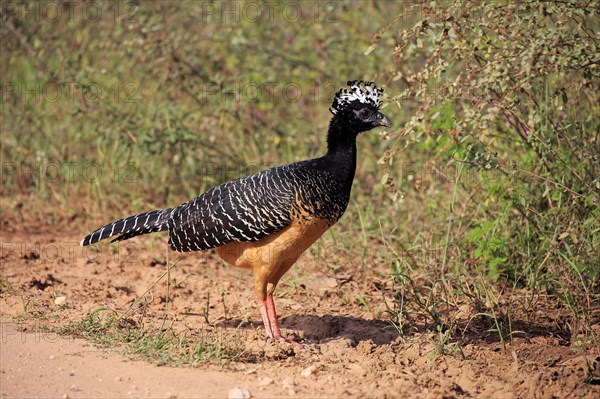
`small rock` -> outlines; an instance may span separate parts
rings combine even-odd
[[[336,279],[331,277],[316,277],[306,282],[305,285],[308,290],[326,290],[331,289],[337,287],[338,284]]]
[[[114,378],[114,381],[117,382],[121,382],[122,380],[122,378],[118,376]]]
[[[62,399],[69,399],[69,397],[66,393],[62,395]]]
[[[56,297],[54,300],[55,305],[59,306],[63,305],[66,301],[66,297],[64,296],[58,296],[60,297]]]
[[[304,369],[300,374],[304,377],[309,377],[312,375],[316,374],[317,370],[317,366],[313,365]]]
[[[69,376],[74,376],[75,375],[75,371],[73,370],[72,369],[69,373]]]
[[[258,384],[260,386],[267,386],[273,383],[274,380],[272,378],[266,377],[262,379],[261,379]]]
[[[339,284],[342,284],[351,281],[353,277],[353,275],[348,273],[337,273],[336,272],[335,277]]]
[[[51,359],[51,360],[55,358],[55,356],[53,355],[49,355],[49,359]]]
[[[289,389],[288,391],[288,395],[290,396],[294,396],[296,395],[296,391],[293,389]]]
[[[228,393],[228,398],[231,399],[247,399],[251,397],[251,395],[249,391],[237,387],[233,389],[231,389]]]
[[[282,386],[284,389],[288,389],[290,390],[294,388],[295,386],[296,385],[293,377],[288,377],[282,380]]]
[[[77,391],[79,390],[77,386],[78,385],[72,384],[69,389],[72,391]]]

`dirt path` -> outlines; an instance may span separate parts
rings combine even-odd
[[[256,397],[541,398],[600,398],[600,386],[586,383],[586,359],[597,368],[598,349],[588,349],[584,354],[556,324],[557,309],[541,313],[533,319],[513,319],[513,338],[503,343],[489,327],[479,321],[467,307],[457,320],[463,332],[460,341],[443,341],[430,322],[413,314],[402,335],[390,324],[384,301],[393,302],[394,289],[382,276],[386,266],[373,261],[371,269],[359,270],[355,265],[342,263],[331,254],[327,264],[337,263],[337,270],[326,270],[312,254],[305,255],[280,286],[276,299],[283,329],[304,339],[307,349],[294,349],[265,339],[247,271],[226,267],[210,254],[203,256],[182,255],[170,273],[170,286],[158,278],[165,273],[166,245],[162,237],[137,240],[115,252],[105,245],[94,253],[78,247],[77,229],[58,230],[22,220],[3,224],[1,242],[0,313],[2,331],[0,373],[0,397],[5,398],[42,397],[50,398],[227,397],[230,390],[239,387]],[[113,340],[142,353],[152,352],[151,362],[127,359],[120,344],[111,350],[94,348],[88,341],[38,332],[50,329],[59,330],[82,321],[100,307],[106,310],[98,314],[122,314],[133,306],[131,336]],[[197,362],[186,360],[178,367],[159,366],[155,363],[178,364],[179,360],[161,360],[163,355],[180,348],[153,346],[141,332],[163,322],[187,341],[185,351],[207,341],[219,350]],[[112,332],[100,330],[100,339]]]
[[[214,367],[184,368],[157,366],[141,361],[126,360],[108,350],[96,349],[84,340],[67,338],[51,333],[27,333],[11,322],[2,322],[0,378],[0,397],[7,398],[226,398],[232,389],[239,388],[258,398],[291,397],[329,397],[354,396],[381,397],[384,392],[390,397],[429,397],[438,398],[461,397],[549,397],[594,397],[594,390],[565,392],[558,381],[563,373],[559,371],[541,372],[535,366],[529,370],[515,363],[508,369],[508,381],[520,374],[518,396],[511,392],[514,388],[504,380],[477,373],[472,367],[454,368],[447,364],[440,368],[437,362],[429,363],[425,358],[418,367],[407,367],[393,389],[374,386],[374,391],[361,390],[360,396],[350,394],[359,383],[373,385],[369,369],[355,363],[343,373],[354,378],[339,379],[323,373],[304,376],[293,367],[271,372],[278,365],[267,363],[243,366],[232,370],[219,370]],[[428,382],[431,389],[421,383],[424,376],[448,378],[449,384]],[[328,392],[324,392],[323,386],[329,386]],[[491,367],[497,362],[489,361]],[[496,364],[501,371],[504,366]],[[269,376],[276,377],[272,383]],[[554,396],[558,391],[563,394]]]
[[[281,389],[274,385],[259,387],[256,372],[248,373],[232,371],[189,368],[159,367],[140,361],[128,361],[108,350],[98,350],[84,340],[64,338],[50,333],[22,333],[19,327],[9,322],[2,322],[2,341],[0,373],[0,397],[5,398],[135,398],[145,397],[166,398],[220,398],[227,397],[230,389],[238,387],[251,391],[253,397],[274,397],[281,396]]]

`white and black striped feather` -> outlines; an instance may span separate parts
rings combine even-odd
[[[349,190],[345,190],[326,171],[312,168],[312,160],[272,168],[257,174],[222,184],[178,207],[147,212],[122,219],[101,228],[91,233],[82,241],[82,245],[90,245],[108,237],[118,236],[113,241],[125,240],[139,235],[169,230],[169,244],[172,249],[182,252],[211,249],[233,241],[255,241],[277,232],[290,225],[293,208],[297,208],[300,214],[311,215],[336,221],[345,210],[349,197]]]

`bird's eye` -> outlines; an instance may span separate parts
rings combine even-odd
[[[367,118],[370,114],[369,110],[365,109],[362,109],[364,110],[360,111],[359,116],[364,119],[365,118]]]

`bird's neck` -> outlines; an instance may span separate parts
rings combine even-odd
[[[351,186],[354,176],[356,168],[356,139],[357,133],[352,129],[334,117],[330,123],[327,139],[327,154],[323,157],[330,172],[347,185]]]

